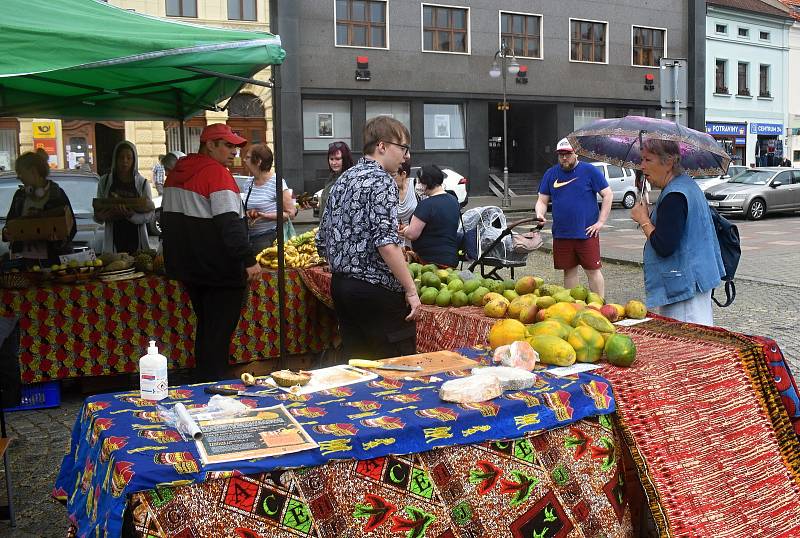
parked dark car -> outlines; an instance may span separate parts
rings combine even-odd
[[[710,187],[704,192],[709,205],[716,208],[721,214],[741,215],[753,220],[759,220],[769,212],[800,211],[800,169],[792,169],[780,167],[766,167],[746,170],[724,183]]]
[[[72,206],[76,221],[77,233],[73,240],[73,247],[79,249],[83,247],[88,247],[93,249],[98,253],[102,252],[104,233],[104,226],[95,222],[93,218],[93,212],[92,201],[96,196],[99,178],[96,174],[79,172],[74,170],[54,170],[50,172],[49,178],[58,184],[66,193]],[[0,228],[5,227],[6,219],[14,193],[22,184],[14,172],[0,173]],[[8,243],[0,241],[0,256],[8,251]]]

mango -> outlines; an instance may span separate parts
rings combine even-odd
[[[587,297],[586,300],[587,303],[598,303],[601,305],[605,304],[605,301],[603,297],[598,294],[594,292],[590,292]]]
[[[624,319],[626,314],[624,306],[616,303],[607,303],[614,307],[617,311],[617,319]]]
[[[536,304],[539,309],[545,309],[551,306],[556,303],[555,299],[549,296],[541,296],[536,299]]]
[[[553,294],[552,297],[558,302],[570,303],[574,302],[574,299],[567,290],[562,290]]]
[[[570,294],[574,299],[579,300],[585,301],[588,297],[589,291],[584,285],[579,285],[574,287],[570,290]]]
[[[512,301],[517,298],[520,297],[513,289],[505,289],[502,293],[503,296],[510,301]]]
[[[527,324],[534,322],[538,311],[538,309],[535,304],[529,304],[524,306],[520,312],[518,318],[522,323]]]
[[[503,345],[507,345],[519,340],[525,340],[527,336],[524,324],[515,319],[503,319],[494,323],[491,328],[488,335],[488,343],[491,348],[496,348]]]
[[[587,326],[578,326],[572,330],[567,338],[567,342],[573,347],[576,353],[576,361],[583,362],[594,363],[599,361],[602,355],[605,343],[603,337],[599,332],[592,328]]]
[[[576,353],[574,349],[570,344],[558,337],[549,335],[543,335],[527,338],[530,344],[539,355],[541,363],[562,366],[569,366],[575,363],[576,359]]]
[[[611,304],[605,304],[600,309],[600,313],[610,321],[613,322],[619,320],[619,315],[617,309]]]
[[[635,319],[644,319],[647,313],[647,309],[645,305],[640,301],[636,300],[631,300],[626,303],[625,308],[625,314],[628,318]]]
[[[516,282],[512,279],[506,279],[503,281],[504,287],[507,290],[514,290],[515,288]]]
[[[587,308],[577,313],[571,324],[574,327],[581,325],[589,326],[602,333],[614,333],[616,330],[613,324],[599,312],[595,310]]]
[[[540,277],[534,277],[535,283],[536,281],[537,288],[539,288],[544,285],[544,279]]]
[[[502,318],[505,316],[508,306],[508,302],[503,298],[497,294],[494,294],[502,298],[491,300],[484,305],[484,314],[492,318]]]
[[[636,347],[632,340],[629,336],[620,334],[613,334],[607,340],[605,344],[604,349],[608,362],[616,366],[627,367],[631,366],[634,362],[636,358]]]
[[[533,276],[523,276],[517,280],[514,289],[518,294],[522,295],[534,292],[536,288],[536,282]]]

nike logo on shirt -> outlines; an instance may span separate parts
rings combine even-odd
[[[564,186],[576,180],[578,178],[576,177],[566,181],[561,182],[557,180],[553,183],[554,188],[559,188]]]

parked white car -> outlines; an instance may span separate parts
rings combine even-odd
[[[603,162],[592,162],[590,164],[600,169],[612,190],[613,194],[613,203],[620,203],[624,208],[629,209],[635,205],[637,197],[637,191],[635,183],[635,171],[632,169],[624,168]],[[601,198],[598,194],[598,202]]]
[[[701,189],[704,192],[711,187],[724,183],[746,170],[747,170],[747,167],[739,165],[730,165],[726,174],[709,176],[695,176],[694,178]]]

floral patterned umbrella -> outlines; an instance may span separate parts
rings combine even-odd
[[[644,139],[653,138],[676,141],[680,146],[681,164],[688,175],[720,175],[726,173],[731,158],[709,134],[700,132],[666,120],[637,116],[629,116],[622,118],[604,119],[593,122],[566,136],[577,154],[589,158],[628,168],[641,169],[640,147]]]

